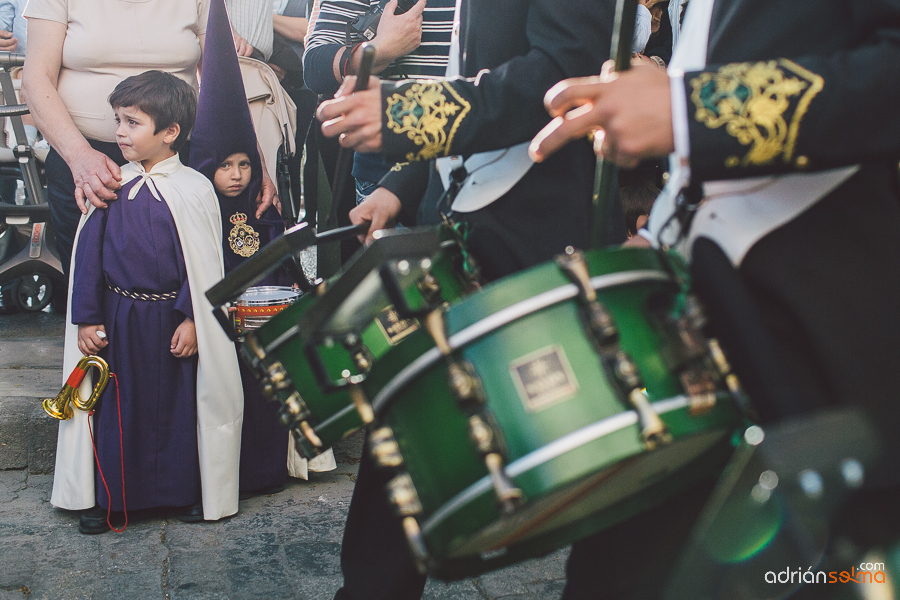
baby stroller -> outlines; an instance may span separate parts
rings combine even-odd
[[[267,169],[272,180],[278,187],[278,194],[282,204],[282,215],[286,228],[295,225],[301,209],[299,194],[295,193],[300,182],[292,182],[289,172],[289,163],[295,159],[296,151],[297,107],[289,95],[282,87],[273,70],[265,62],[245,57],[239,57],[240,68],[254,126]]]
[[[66,282],[55,246],[55,239],[49,224],[50,216],[49,206],[46,201],[39,165],[46,156],[47,150],[36,150],[29,145],[21,117],[29,112],[27,106],[19,104],[10,71],[24,63],[24,55],[0,51],[0,86],[5,106],[0,107],[0,117],[9,117],[16,144],[14,148],[0,148],[0,177],[23,182],[24,198],[6,198],[0,201],[0,315],[19,311],[41,311],[56,298],[61,305],[66,293]]]

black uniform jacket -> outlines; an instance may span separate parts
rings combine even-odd
[[[421,204],[420,221],[430,222],[436,217],[435,200],[442,190],[431,159],[456,154],[465,155],[509,147],[529,140],[550,120],[542,101],[547,90],[563,78],[598,74],[609,53],[615,4],[614,0],[477,0],[464,2],[461,16],[462,78],[424,82],[383,83],[383,146],[388,159],[406,162],[383,179],[382,185],[398,194],[407,215],[415,215]],[[481,261],[486,277],[493,278],[549,259],[568,245],[585,247],[588,239],[589,211],[595,160],[587,140],[573,143],[542,164],[535,165],[508,193],[481,211],[457,216],[470,222],[469,247]],[[389,109],[403,99],[403,115]]]
[[[715,0],[705,72],[685,74],[693,178],[711,180],[819,170],[860,163],[857,173],[792,221],[768,234],[749,250],[739,270],[785,354],[787,366],[804,393],[812,393],[823,404],[854,404],[866,408],[894,441],[900,421],[898,393],[891,374],[900,366],[900,186],[898,180],[900,141],[900,0]]]

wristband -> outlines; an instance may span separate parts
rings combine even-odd
[[[350,47],[346,47],[340,60],[340,70],[342,78],[346,78],[348,74],[348,69],[351,63],[353,54],[357,48],[358,48],[363,44],[359,43]]]

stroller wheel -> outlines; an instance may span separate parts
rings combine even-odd
[[[43,310],[51,301],[53,296],[54,286],[52,279],[46,275],[35,273],[33,274],[24,276],[18,280],[13,289],[13,296],[16,303],[20,309],[29,312],[37,312]]]
[[[14,298],[14,286],[18,283],[18,279],[0,285],[0,315],[8,315],[16,313],[19,311],[18,305]]]

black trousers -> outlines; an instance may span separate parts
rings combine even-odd
[[[407,543],[398,518],[389,504],[385,487],[392,475],[378,467],[370,456],[367,437],[352,498],[341,548],[341,566],[344,578],[344,586],[335,594],[335,600],[416,600],[421,597],[427,577],[418,573],[410,556]]]
[[[51,148],[44,165],[47,179],[47,196],[50,207],[51,221],[55,236],[57,249],[64,273],[68,280],[75,235],[81,217],[81,213],[75,201],[75,184],[71,170],[56,150]],[[106,155],[120,166],[126,163],[117,144],[88,140],[92,148]]]

